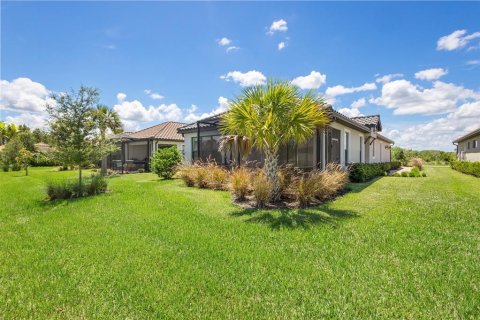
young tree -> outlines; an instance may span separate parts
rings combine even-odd
[[[1,121],[0,122],[0,145],[2,145],[6,143],[6,126],[5,122]]]
[[[106,154],[107,154],[116,150],[116,145],[106,138],[107,130],[109,130],[115,134],[123,132],[123,128],[122,123],[117,113],[106,106],[102,105],[98,105],[94,112],[93,118],[99,131],[100,136],[99,139],[100,148],[103,154],[101,166],[101,174],[106,176],[107,168],[107,161]]]
[[[69,165],[78,165],[79,188],[82,184],[82,167],[90,164],[100,159],[101,155],[97,147],[97,134],[94,118],[94,109],[99,98],[99,93],[97,89],[81,86],[79,90],[64,94],[54,94],[50,97],[56,102],[52,105],[47,105],[47,111],[50,117],[50,121],[51,133],[57,157],[62,163]]]
[[[26,176],[28,176],[28,168],[30,165],[31,161],[32,161],[34,156],[32,152],[23,147],[20,150],[17,157],[16,158],[16,162],[20,165],[25,169]]]
[[[175,173],[175,169],[181,162],[182,158],[181,154],[176,146],[171,146],[173,147],[159,149],[151,158],[151,170],[155,173],[160,177],[164,179],[171,179]]]
[[[250,140],[253,146],[264,152],[265,156],[264,171],[272,186],[272,200],[278,200],[280,196],[280,186],[278,174],[278,159],[280,146],[284,145],[293,140],[301,144],[314,135],[316,128],[325,126],[330,122],[324,107],[326,106],[325,102],[311,91],[302,96],[297,87],[288,82],[282,82],[268,81],[266,85],[262,85],[246,88],[241,96],[231,103],[230,110],[221,116],[220,131],[226,135],[237,135],[244,136]]]
[[[16,159],[20,152],[20,150],[25,146],[23,146],[21,141],[16,137],[7,142],[1,154],[2,158],[2,162],[7,165],[11,165],[16,163]]]

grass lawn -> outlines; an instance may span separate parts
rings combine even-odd
[[[340,318],[479,319],[480,313],[480,179],[454,171],[447,167],[427,167],[428,178],[402,178],[384,177],[369,183],[352,185],[353,191],[326,205],[313,209],[289,211],[247,211],[232,205],[227,192],[185,188],[179,180],[160,181],[152,174],[137,174],[111,178],[109,194],[83,199],[50,203],[44,201],[44,181],[76,175],[76,172],[56,172],[51,168],[33,168],[28,178],[21,172],[0,173],[0,319],[39,318],[176,318],[180,319],[205,318]]]

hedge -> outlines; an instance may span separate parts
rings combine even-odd
[[[451,168],[455,170],[459,171],[463,173],[473,175],[473,176],[480,177],[480,162],[459,161],[455,161],[451,163]]]
[[[364,182],[372,179],[378,176],[382,176],[390,170],[395,169],[401,166],[401,163],[398,161],[394,162],[376,163],[357,163],[350,165],[349,170],[350,174],[349,175],[351,182]]]

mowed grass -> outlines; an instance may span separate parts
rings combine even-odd
[[[266,318],[447,319],[451,318],[474,319],[480,317],[480,179],[456,172],[446,167],[429,167],[427,178],[402,178],[384,177],[369,183],[352,185],[353,191],[321,207],[296,211],[248,211],[232,205],[227,192],[185,188],[179,180],[161,181],[150,173],[120,176],[110,179],[111,193],[88,198],[50,203],[44,201],[44,181],[76,176],[76,172],[56,172],[51,168],[34,168],[28,178],[21,172],[0,173],[0,319],[117,318],[141,319],[152,318],[185,319],[206,318],[241,319]]]

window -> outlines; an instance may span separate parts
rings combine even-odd
[[[296,165],[301,168],[312,167],[314,159],[313,158],[313,146],[314,138],[312,137],[305,143],[297,146],[297,163]]]
[[[478,148],[478,140],[475,140],[472,142],[473,146],[471,147],[475,148]]]
[[[345,165],[348,165],[349,161],[349,132],[345,132]]]
[[[198,161],[198,148],[197,137],[192,137],[192,160],[196,161],[197,159]]]
[[[195,160],[200,160],[204,161],[209,160],[213,160],[220,165],[222,162],[222,156],[218,149],[218,142],[221,136],[217,135],[213,136],[204,136],[200,137],[201,144],[200,145],[200,156],[198,153],[198,144],[197,137],[192,137],[192,160],[197,161]]]

